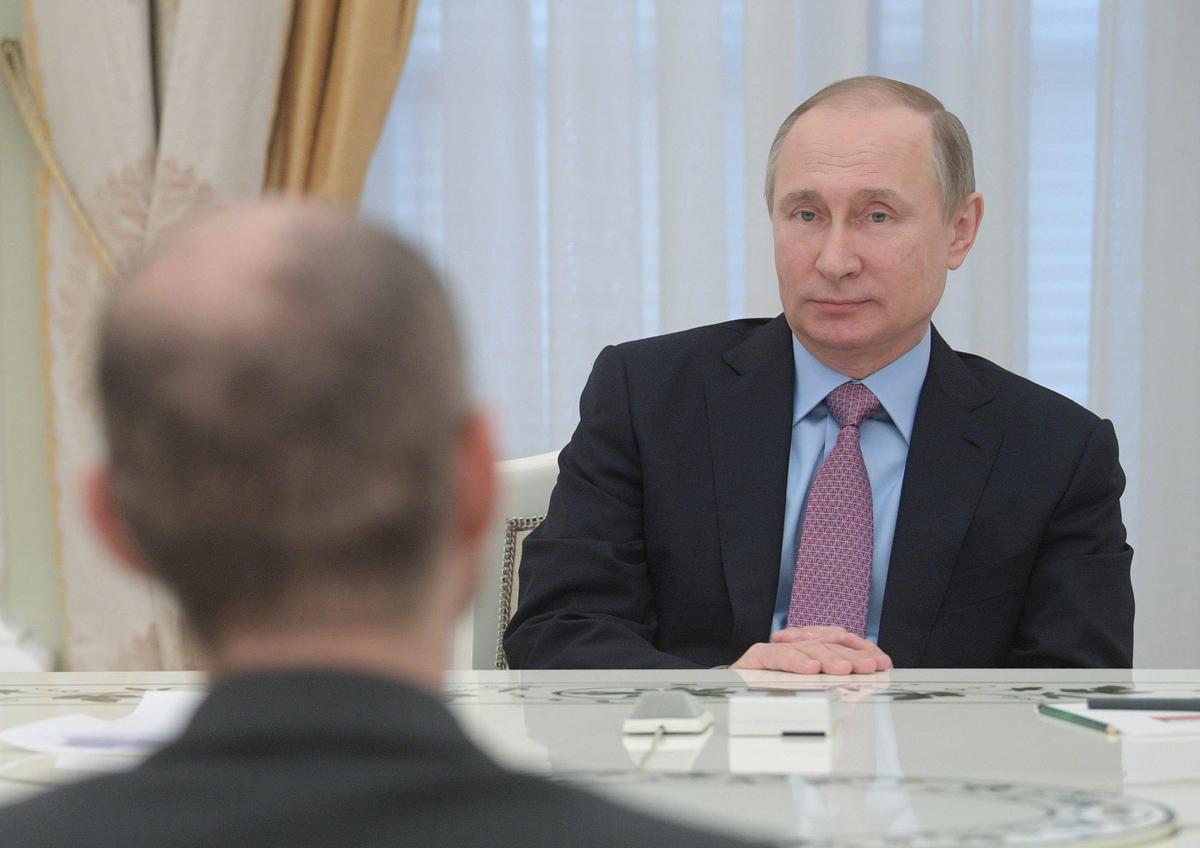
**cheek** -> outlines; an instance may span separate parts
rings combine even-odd
[[[940,301],[945,282],[944,271],[938,264],[935,257],[922,244],[909,242],[902,246],[897,245],[894,253],[889,257],[894,273],[892,279],[892,293],[895,301],[908,305],[905,310],[923,315],[933,310]]]
[[[936,276],[931,256],[918,243],[911,240],[883,241],[872,246],[869,257],[864,257],[864,266],[871,266],[873,278],[887,280],[889,290],[906,298],[920,298]]]
[[[788,274],[792,275],[806,271],[814,266],[816,259],[816,251],[810,243],[786,232],[781,232],[777,227],[775,231],[774,246],[774,254],[777,270],[781,277]]]
[[[776,237],[774,244],[774,260],[779,283],[782,291],[791,282],[796,275],[799,266],[798,253],[795,243]]]
[[[885,239],[873,245],[875,258],[880,267],[885,267],[895,269],[899,275],[906,276],[919,273],[925,266],[925,258],[919,249],[919,245],[909,239]]]

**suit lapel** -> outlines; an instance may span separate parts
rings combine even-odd
[[[741,344],[727,352],[723,358],[729,368],[708,378],[705,384],[708,433],[712,456],[721,555],[733,613],[732,644],[743,645],[768,639],[779,576],[780,549],[782,540],[795,375],[790,330],[782,315],[763,326]]]
[[[934,329],[929,370],[922,389],[907,460],[887,580],[880,630],[880,645],[900,667],[919,666],[968,527],[992,467],[1004,431],[983,413],[992,396],[973,376]]]

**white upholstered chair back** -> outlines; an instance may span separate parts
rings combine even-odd
[[[497,462],[499,489],[498,509],[484,548],[480,588],[474,604],[457,626],[451,668],[491,669],[507,667],[499,640],[516,605],[519,588],[518,572],[523,540],[544,518],[558,472],[558,450],[542,454]]]

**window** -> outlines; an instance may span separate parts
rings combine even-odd
[[[936,75],[960,67],[963,48],[980,53],[998,13],[1017,29],[1027,83],[1026,209],[1013,210],[1028,253],[1013,266],[1028,273],[1011,284],[1028,292],[1013,302],[1028,336],[1013,364],[1033,379],[1087,403],[1093,224],[1098,0],[1036,0],[1027,18],[978,3],[954,4],[951,20],[942,4],[897,0],[839,4],[838,11],[797,3],[791,20],[765,27],[741,0],[700,0],[688,4],[642,0],[588,4],[539,0],[488,5],[462,0],[423,0],[406,70],[364,194],[363,207],[416,238],[449,274],[472,339],[479,389],[501,411],[506,456],[534,453],[561,446],[574,426],[576,402],[593,358],[604,344],[760,312],[775,300],[768,225],[760,197],[762,149],[786,111],[814,90],[800,71],[814,38],[859,46],[866,65],[840,74],[877,73],[924,85],[935,93],[963,82]],[[748,69],[776,60],[786,106],[771,112],[770,127],[752,115],[772,95]],[[827,28],[847,8],[867,27],[830,33]],[[790,50],[763,51],[781,33],[793,33]],[[951,342],[971,350],[969,333],[949,333]]]

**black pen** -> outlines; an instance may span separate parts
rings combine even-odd
[[[1125,710],[1200,712],[1200,698],[1188,697],[1184,698],[1170,697],[1096,697],[1087,699],[1088,709]]]

